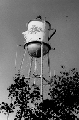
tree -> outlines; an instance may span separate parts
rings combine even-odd
[[[0,114],[1,112],[4,113],[6,115],[7,113],[7,120],[8,120],[9,116],[10,113],[15,112],[13,110],[14,108],[12,104],[8,105],[10,104],[3,102],[0,104]]]
[[[38,86],[34,84],[31,86],[30,87],[29,80],[29,79],[24,77],[24,75],[21,76],[20,74],[17,74],[17,77],[14,78],[14,82],[16,83],[12,84],[11,85],[7,90],[9,90],[9,94],[8,97],[13,97],[14,101],[14,104],[13,104],[16,108],[18,105],[19,109],[17,112],[16,116],[14,120],[21,120],[22,118],[29,119],[31,119],[28,117],[32,116],[31,117],[35,115],[32,115],[32,112],[34,112],[34,109],[37,107],[35,107],[38,103],[38,102],[40,99],[40,90]]]
[[[76,117],[78,117],[78,114],[73,114],[75,111],[74,110],[78,111],[79,103],[79,74],[76,68],[74,68],[72,69],[67,72],[68,71],[63,72],[59,72],[61,73],[61,76],[56,75],[52,77],[52,81],[53,81],[50,86],[50,93],[52,94],[50,94],[54,104],[54,110],[56,110],[55,113],[61,120],[67,120],[67,119],[71,120],[75,120]]]
[[[78,72],[75,68],[68,71],[60,72],[61,76],[57,75],[51,77],[50,84],[50,86],[49,93],[51,97],[50,101],[49,99],[43,100],[43,102],[41,102],[40,97],[40,91],[39,86],[38,86],[34,84],[31,87],[29,83],[29,78],[24,77],[24,75],[17,74],[16,78],[15,76],[14,79],[14,84],[11,84],[11,86],[9,86],[7,90],[9,91],[9,96],[8,94],[9,99],[10,97],[14,100],[13,101],[11,105],[14,107],[9,107],[13,109],[12,110],[16,108],[16,107],[20,107],[18,109],[15,117],[14,120],[22,120],[22,118],[25,120],[36,120],[34,119],[43,120],[63,120],[76,120],[77,117],[78,119],[78,114],[75,112],[78,112],[79,104],[79,74]],[[6,107],[2,108],[9,111],[6,113],[10,113],[10,110],[7,110],[10,108],[5,109],[5,108]],[[8,106],[8,105],[3,103],[4,106]]]

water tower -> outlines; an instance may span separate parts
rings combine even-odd
[[[54,34],[55,34],[56,30],[56,29],[51,29],[51,25],[47,20],[46,22],[46,18],[44,19],[43,20],[41,16],[37,16],[37,18],[29,21],[26,25],[27,29],[27,31],[23,32],[22,33],[25,39],[25,42],[23,46],[24,48],[24,52],[20,67],[20,71],[21,70],[23,63],[26,52],[27,51],[31,59],[30,66],[28,74],[29,81],[30,79],[30,77],[40,78],[41,79],[40,83],[41,81],[41,88],[40,92],[41,96],[41,100],[43,100],[43,56],[47,54],[48,54],[48,63],[50,78],[51,76],[50,64],[49,51],[51,50],[55,50],[55,48],[51,48],[51,44],[50,46],[49,41]],[[35,72],[35,71],[37,68],[37,59],[41,59],[41,73],[40,75],[36,75]],[[35,60],[35,64],[34,73],[35,74],[31,75],[31,71],[32,65],[33,60]],[[49,37],[49,32],[52,30],[52,33]]]

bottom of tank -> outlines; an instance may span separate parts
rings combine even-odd
[[[27,47],[28,54],[32,57],[36,57],[37,58],[41,57],[41,42],[39,41],[32,41],[34,42],[30,42],[26,45]],[[43,56],[47,54],[49,51],[50,49],[51,51],[51,46],[48,44],[43,42]]]

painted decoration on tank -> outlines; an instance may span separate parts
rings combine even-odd
[[[49,24],[45,23],[47,22],[43,20],[42,21],[32,20],[34,21],[30,21],[28,24],[28,30],[22,33],[23,34],[25,39],[26,39],[26,43],[33,42],[34,41],[38,41],[48,43],[49,29]]]

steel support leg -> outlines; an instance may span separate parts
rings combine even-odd
[[[22,59],[20,66],[20,68],[18,72],[20,73],[21,71],[24,60],[25,54],[26,54],[26,50],[25,48],[24,53]]]
[[[41,45],[41,102],[43,102],[43,42]]]

